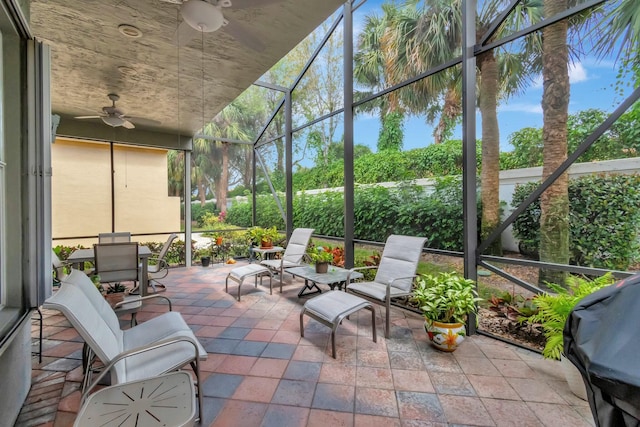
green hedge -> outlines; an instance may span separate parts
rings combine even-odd
[[[640,208],[640,175],[591,175],[572,180],[569,184],[570,216],[570,240],[571,262],[578,265],[612,269],[625,270],[639,258]],[[540,199],[533,203],[518,217],[513,226],[515,237],[519,239],[523,250],[537,253],[539,244]],[[515,187],[512,205],[516,208],[539,184],[534,182]]]
[[[459,178],[438,179],[432,193],[426,195],[421,187],[409,184],[391,190],[380,186],[356,187],[354,200],[355,228],[354,232],[357,239],[384,242],[390,233],[429,237],[429,247],[442,249],[463,251],[463,219],[461,182]],[[342,192],[325,192],[313,195],[306,194],[295,198],[293,204],[293,221],[295,227],[307,227],[314,228],[316,234],[343,237],[344,231],[344,201]],[[268,226],[276,225],[280,230],[285,228],[272,196],[259,196],[257,213],[259,225]],[[251,202],[239,203],[235,202],[227,213],[227,222],[242,227],[251,226]]]

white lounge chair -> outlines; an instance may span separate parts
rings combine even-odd
[[[118,384],[148,378],[179,369],[190,363],[196,377],[200,419],[202,419],[202,395],[199,365],[199,360],[208,357],[206,352],[180,314],[176,312],[168,312],[126,330],[121,330],[117,316],[98,291],[92,293],[83,291],[79,286],[93,286],[90,279],[81,271],[73,270],[57,292],[45,301],[43,307],[60,311],[77,331],[91,350],[109,369],[111,376],[111,384]],[[83,385],[83,391],[90,384],[91,364],[87,363]]]
[[[314,229],[306,228],[296,228],[293,231],[286,248],[281,258],[279,259],[271,259],[263,260],[260,264],[268,268],[274,273],[279,275],[280,283],[280,292],[282,293],[283,276],[285,269],[300,266],[308,245],[310,239]]]
[[[377,268],[376,276],[372,282],[358,282],[350,283],[349,275],[346,281],[347,285],[346,289],[351,292],[372,302],[385,306],[386,310],[385,321],[385,337],[389,339],[390,329],[390,312],[391,302],[393,298],[410,296],[420,257],[427,238],[397,235],[390,235],[386,241],[379,265],[351,269],[351,272],[366,269]]]

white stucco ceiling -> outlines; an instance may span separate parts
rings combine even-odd
[[[202,40],[198,38],[179,48],[173,39],[179,20],[179,5],[153,0],[32,0],[31,5],[31,30],[36,37],[48,43],[52,50],[51,80],[52,84],[52,111],[67,120],[74,116],[99,114],[103,106],[111,105],[106,94],[115,93],[120,96],[117,106],[127,114],[158,121],[159,125],[136,124],[136,127],[164,133],[194,134],[202,125],[203,60],[204,68],[205,119],[210,119],[248,87],[339,7],[345,0],[284,0],[246,9],[224,8],[224,14],[242,26],[264,44],[264,50],[256,51],[241,43],[224,28],[212,33],[204,33],[204,59],[202,53]],[[141,38],[128,38],[119,32],[118,27],[123,24],[135,26],[142,32]],[[89,119],[97,126],[106,126],[98,119]]]

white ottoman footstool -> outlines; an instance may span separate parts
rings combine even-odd
[[[331,328],[332,355],[334,359],[336,358],[335,339],[335,331],[344,318],[363,308],[370,310],[372,314],[372,328],[373,342],[377,342],[375,320],[375,312],[371,303],[364,299],[352,294],[337,290],[333,290],[322,294],[306,301],[300,314],[300,332],[302,337],[304,337],[303,315],[305,314],[325,325]]]
[[[225,280],[225,291],[228,292],[228,280],[230,279],[238,283],[238,293],[237,300],[240,301],[241,289],[242,284],[247,277],[254,277],[255,281],[255,287],[257,287],[257,280],[260,276],[260,283],[262,286],[262,279],[265,275],[269,277],[270,294],[272,294],[272,274],[268,268],[257,264],[251,264],[236,268],[230,271]]]

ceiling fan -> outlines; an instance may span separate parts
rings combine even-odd
[[[198,32],[204,33],[216,31],[222,27],[235,39],[256,51],[263,51],[265,46],[259,38],[251,33],[236,21],[223,15],[222,9],[232,7],[237,9],[255,7],[263,7],[283,0],[233,0],[233,5],[231,0],[159,0],[162,2],[180,5],[180,13],[183,19],[177,29],[175,37],[178,44],[183,46],[198,36]]]
[[[113,127],[123,127],[127,129],[132,129],[136,126],[130,121],[132,120],[140,124],[156,125],[161,123],[154,120],[130,116],[126,115],[123,111],[117,108],[115,104],[120,98],[117,94],[112,93],[107,95],[112,102],[112,106],[105,106],[101,109],[103,113],[99,115],[83,116],[78,116],[74,119],[93,119],[100,118],[106,124]]]

